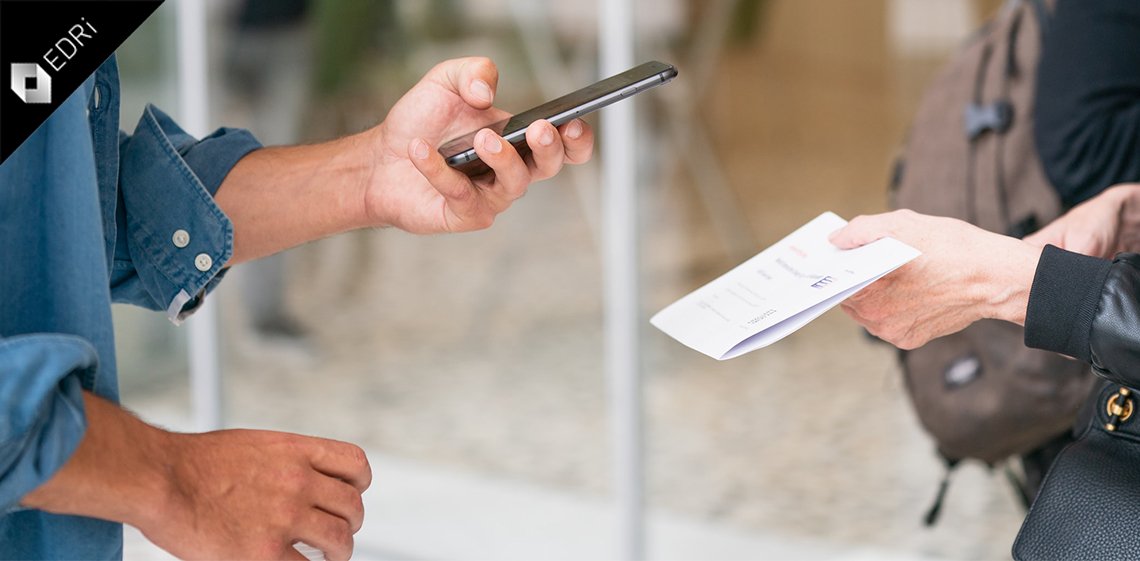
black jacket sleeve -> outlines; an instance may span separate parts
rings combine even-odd
[[[1056,188],[1065,206],[1072,206],[1090,198],[1112,184],[1140,180],[1140,0],[1058,0],[1039,63],[1035,108],[1035,141],[1047,176]]]
[[[1119,254],[1109,270],[1094,319],[1089,341],[1092,366],[1097,372],[1111,381],[1135,388],[1140,387],[1140,253]]]
[[[1039,262],[1027,308],[1025,341],[1028,346],[1066,354],[1091,364],[1097,373],[1110,381],[1140,389],[1140,253],[1120,253],[1112,262],[1068,252],[1048,245]]]

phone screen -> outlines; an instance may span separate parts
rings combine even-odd
[[[605,106],[670,80],[678,74],[673,65],[652,61],[636,67],[498,122],[480,128],[489,128],[502,136],[524,156],[530,151],[525,141],[525,129],[536,120],[545,119],[558,126]],[[490,168],[483,164],[472,147],[476,130],[445,143],[438,149],[449,164],[470,176],[474,176],[489,172]]]

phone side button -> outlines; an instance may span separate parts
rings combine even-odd
[[[629,97],[637,92],[637,86],[630,86],[621,91],[620,94],[621,97]]]

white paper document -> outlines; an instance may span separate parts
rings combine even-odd
[[[830,212],[826,212],[749,260],[670,305],[651,318],[652,324],[683,344],[718,360],[726,360],[769,345],[789,335],[864,287],[920,255],[918,250],[894,239],[885,238],[852,250],[839,250],[828,241],[828,235],[846,224],[845,220]]]

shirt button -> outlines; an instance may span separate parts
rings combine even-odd
[[[195,259],[195,264],[196,268],[200,271],[205,272],[211,269],[213,262],[212,258],[208,254],[202,253],[197,255]]]
[[[172,241],[175,246],[179,248],[185,248],[189,244],[190,238],[189,233],[182,229],[180,229],[175,231],[172,237]]]

